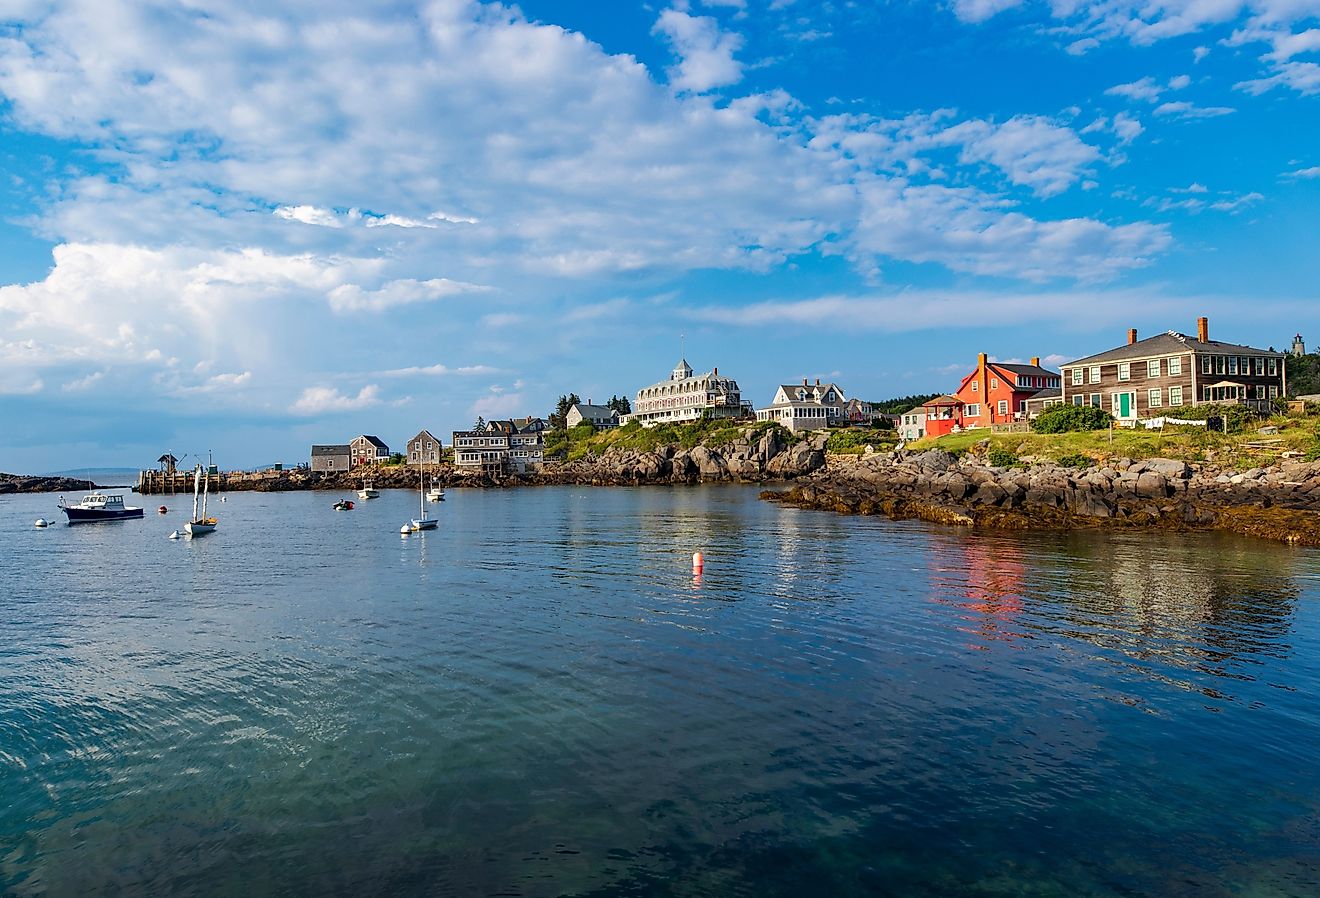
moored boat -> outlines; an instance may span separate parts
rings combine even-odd
[[[207,498],[209,491],[209,466],[205,480],[205,487],[202,486],[203,474],[203,469],[200,464],[196,467],[194,482],[194,498],[192,519],[186,523],[184,529],[191,538],[211,533],[215,530],[218,522],[216,518],[207,516]]]
[[[364,480],[363,486],[357,493],[358,497],[363,500],[379,498],[379,491],[374,488],[373,481],[368,480]]]
[[[346,499],[342,499],[334,503],[333,508],[338,511],[347,510],[352,510],[355,506],[353,501]]]
[[[84,497],[77,505],[68,505],[61,499],[61,508],[67,516],[69,524],[121,520],[143,517],[144,512],[141,507],[125,506],[122,494],[107,495],[97,492]]]

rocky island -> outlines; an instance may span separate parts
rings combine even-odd
[[[50,476],[34,476],[0,473],[0,494],[55,492],[75,492],[95,489],[95,484],[89,480]]]

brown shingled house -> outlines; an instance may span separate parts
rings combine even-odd
[[[1239,404],[1267,412],[1273,400],[1286,394],[1284,353],[1210,340],[1207,317],[1200,317],[1196,338],[1172,330],[1138,341],[1136,329],[1129,329],[1126,345],[1062,365],[1062,402],[1106,408],[1119,421],[1132,421],[1159,411],[1203,404]]]

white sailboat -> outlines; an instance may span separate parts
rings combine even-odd
[[[195,470],[194,497],[192,519],[186,523],[184,528],[190,537],[201,536],[212,532],[216,529],[217,521],[214,517],[207,517],[207,501],[209,490],[209,465],[203,487],[203,468],[199,463]]]
[[[428,518],[426,512],[426,498],[424,488],[424,467],[419,463],[419,499],[420,513],[419,518],[413,519],[406,528],[412,532],[438,529],[438,519]]]

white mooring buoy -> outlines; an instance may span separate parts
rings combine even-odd
[[[38,518],[33,525],[37,528],[44,528],[48,526],[48,522],[43,518]]]
[[[169,536],[168,539],[173,540],[177,540],[181,538],[180,532],[178,530],[174,530]]]
[[[411,534],[411,526],[407,524],[401,526],[400,530],[400,534],[405,536]]]

